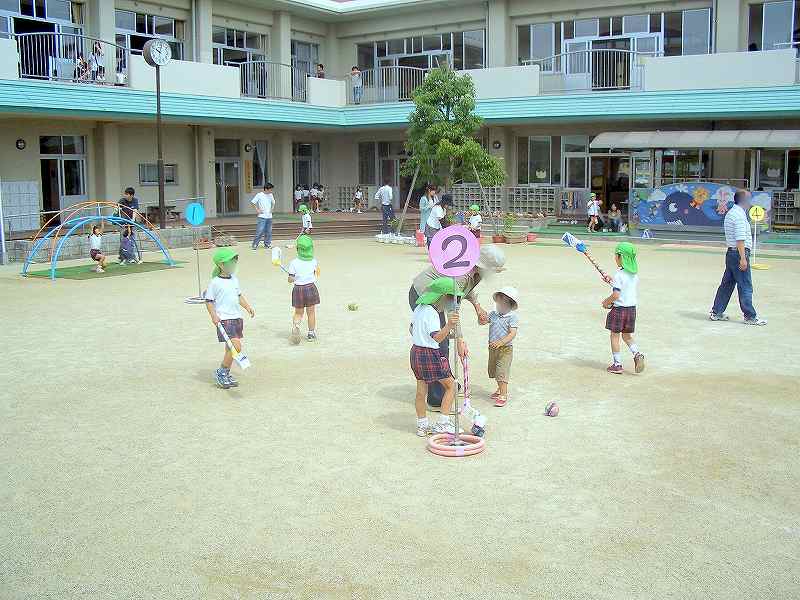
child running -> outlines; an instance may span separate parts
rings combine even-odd
[[[497,389],[491,396],[496,407],[505,407],[508,400],[508,385],[513,355],[513,341],[516,337],[519,325],[517,314],[519,292],[511,286],[503,288],[494,294],[496,309],[489,314],[489,349],[488,372],[489,378],[496,380]]]
[[[226,389],[238,386],[237,382],[230,373],[233,357],[218,326],[221,324],[237,351],[241,351],[241,340],[243,336],[243,320],[240,306],[250,314],[251,318],[255,316],[255,312],[241,292],[238,279],[235,275],[238,259],[236,251],[229,247],[224,247],[215,251],[212,259],[215,265],[210,282],[204,296],[206,300],[206,306],[217,334],[217,339],[225,345],[225,352],[221,365],[214,373],[215,380],[221,388]]]
[[[615,247],[615,261],[619,268],[612,280],[612,294],[601,302],[603,307],[610,310],[606,320],[606,329],[610,331],[610,340],[613,363],[606,369],[611,374],[623,374],[620,347],[620,335],[629,348],[633,356],[636,374],[645,370],[645,356],[639,352],[638,347],[633,338],[635,328],[638,285],[638,266],[636,258],[636,248],[629,242],[622,242]]]
[[[312,218],[308,208],[305,204],[301,204],[298,209],[298,211],[301,215],[301,230],[300,235],[306,234],[310,234],[313,228],[312,222]]]
[[[101,227],[93,226],[92,233],[89,237],[90,245],[90,258],[98,263],[95,270],[98,273],[103,273],[105,270],[107,262],[107,258],[102,251],[102,238],[103,232]]]
[[[411,331],[413,343],[410,354],[410,365],[416,380],[415,406],[417,419],[417,436],[424,437],[431,433],[455,433],[455,427],[449,415],[455,395],[455,383],[449,365],[448,358],[440,354],[439,345],[456,327],[459,321],[458,313],[451,313],[445,325],[441,328],[438,314],[434,306],[443,296],[446,302],[464,295],[457,285],[453,278],[441,277],[432,281],[423,294],[418,299],[414,310]],[[441,414],[437,423],[431,428],[426,412],[427,404],[428,385],[438,381],[444,389],[441,407]]]
[[[481,232],[482,218],[480,214],[480,206],[476,204],[472,204],[469,208],[470,213],[468,221],[469,228],[475,236],[476,238],[481,239]]]
[[[293,343],[300,343],[300,326],[305,311],[308,319],[308,326],[307,341],[313,341],[317,339],[316,330],[316,305],[320,304],[320,297],[316,283],[319,272],[318,262],[314,257],[313,239],[307,235],[300,235],[297,240],[297,258],[291,261],[288,268],[289,277],[288,282],[294,284],[292,292],[292,305],[295,310],[294,312],[291,338]]]

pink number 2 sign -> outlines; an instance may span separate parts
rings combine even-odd
[[[461,225],[455,225],[443,229],[436,233],[432,239],[429,250],[430,260],[437,272],[444,276],[457,277],[465,275],[477,264],[480,253],[480,245],[478,240],[470,230]]]

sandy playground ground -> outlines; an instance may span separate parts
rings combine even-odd
[[[642,247],[638,340],[649,362],[645,374],[608,375],[609,349],[600,302],[607,290],[586,260],[553,242],[507,248],[508,270],[478,290],[487,308],[493,288],[513,283],[522,293],[509,406],[490,408],[485,370],[487,333],[467,305],[464,332],[472,350],[473,403],[489,415],[486,452],[473,458],[447,459],[430,455],[414,433],[413,382],[408,365],[408,284],[427,262],[420,250],[359,240],[318,242],[322,279],[317,344],[288,345],[290,286],[265,253],[241,243],[240,280],[258,315],[245,324],[245,347],[253,363],[236,390],[222,391],[211,380],[222,351],[204,308],[182,303],[197,290],[193,261],[175,269],[85,281],[19,278],[17,264],[1,270],[3,356],[0,378],[0,598],[339,599],[455,598],[788,599],[800,597],[800,494],[798,366],[800,255],[765,260],[772,270],[755,272],[755,304],[769,326],[744,327],[736,303],[729,307],[732,323],[705,320],[724,264],[721,250]],[[612,244],[597,242],[590,249],[610,269]],[[541,415],[551,399],[562,406],[557,419]],[[201,255],[204,284],[210,271],[210,250]],[[191,250],[178,250],[175,258],[192,261]]]

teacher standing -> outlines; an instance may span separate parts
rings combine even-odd
[[[727,212],[724,219],[724,228],[727,247],[725,259],[725,269],[709,317],[713,321],[728,321],[729,317],[724,312],[730,300],[733,290],[737,287],[739,304],[744,316],[744,324],[762,326],[767,324],[766,320],[758,317],[752,302],[753,291],[751,273],[750,255],[752,248],[752,233],[747,213],[751,200],[751,193],[745,190],[737,190],[734,196],[734,204]]]
[[[499,247],[492,245],[481,246],[478,264],[463,276],[454,278],[457,285],[464,293],[464,299],[471,303],[474,307],[478,323],[482,325],[488,323],[489,319],[487,312],[479,303],[475,289],[481,282],[502,270],[505,263],[505,255]],[[432,281],[443,276],[430,266],[415,277],[408,294],[409,305],[412,311],[416,306],[417,299],[422,295]],[[428,404],[433,407],[440,407],[443,390],[439,384],[429,384],[428,399]],[[456,334],[458,341],[458,355],[463,358],[468,355],[469,351],[466,343],[461,335],[461,325],[456,326]],[[446,311],[452,309],[441,298],[438,303],[433,305],[439,315],[440,324],[443,328],[446,319]],[[440,355],[449,358],[449,336],[440,343]]]

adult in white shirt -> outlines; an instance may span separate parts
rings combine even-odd
[[[266,182],[263,187],[263,191],[258,193],[250,202],[256,207],[258,216],[256,233],[252,243],[252,250],[257,249],[260,240],[263,239],[266,248],[271,248],[273,211],[275,204],[275,200],[272,191],[274,187],[271,183]]]
[[[730,300],[734,288],[738,288],[739,304],[744,316],[745,324],[762,326],[768,324],[765,319],[758,318],[756,310],[751,302],[753,292],[750,262],[750,254],[752,247],[752,233],[747,212],[751,203],[751,193],[745,190],[737,190],[734,196],[734,204],[727,212],[724,219],[724,226],[727,248],[724,272],[709,317],[711,321],[726,321],[730,319],[724,312]]]
[[[378,189],[375,195],[375,200],[380,202],[382,211],[382,216],[383,220],[382,225],[382,232],[385,234],[390,232],[391,230],[388,223],[394,216],[392,203],[393,197],[393,191],[389,179],[384,179],[384,185]]]
[[[434,235],[443,227],[443,219],[445,219],[447,207],[452,205],[452,196],[449,194],[444,194],[439,202],[432,207],[429,214],[425,229],[426,244],[428,248]]]

